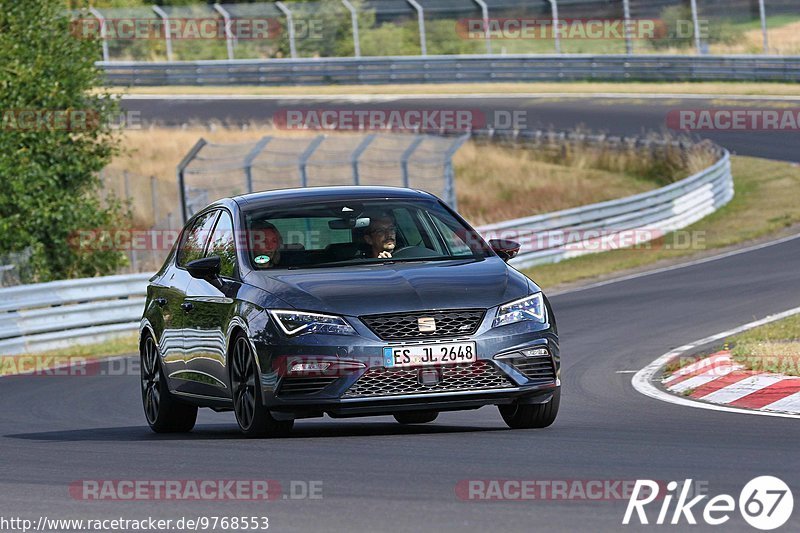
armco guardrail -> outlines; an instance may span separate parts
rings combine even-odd
[[[637,242],[688,226],[729,202],[734,195],[729,152],[720,149],[720,159],[706,170],[660,189],[616,200],[484,226],[477,229],[487,238],[514,238],[522,243],[521,253],[510,263],[519,268],[545,263],[555,262],[574,256],[601,251],[605,248],[594,244],[631,232],[635,233]],[[142,314],[147,281],[151,274],[134,274],[53,282],[0,289],[0,356],[56,349],[75,343],[97,342],[114,335],[136,331]]]
[[[489,82],[566,81],[594,80],[601,81],[685,81],[708,80],[731,81],[800,81],[800,56],[733,55],[729,56],[653,55],[574,55],[566,54],[526,55],[401,56],[397,57],[184,61],[168,62],[97,62],[104,71],[109,84],[120,86],[201,85],[279,85]]]
[[[60,281],[0,289],[0,356],[59,349],[74,344],[97,342],[116,334],[135,331],[138,326],[144,307],[147,281],[153,274],[133,274]]]

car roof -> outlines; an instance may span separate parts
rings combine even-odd
[[[240,206],[249,208],[278,203],[312,200],[316,201],[354,199],[391,198],[420,198],[430,199],[435,197],[429,193],[422,191],[408,188],[377,186],[326,186],[324,187],[313,187],[284,189],[252,193],[232,198]]]

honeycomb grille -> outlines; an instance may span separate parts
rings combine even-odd
[[[379,337],[384,340],[399,340],[448,337],[470,335],[478,329],[485,313],[485,309],[463,309],[397,314],[371,315],[360,317],[363,322]],[[422,318],[434,318],[436,330],[432,332],[421,332],[418,320]]]
[[[531,380],[550,382],[556,380],[554,364],[551,357],[548,354],[547,356],[525,357],[514,358],[509,361],[517,370]]]
[[[409,394],[418,394],[510,388],[515,386],[505,375],[490,363],[485,361],[478,361],[470,364],[436,367],[441,373],[441,379],[436,385],[428,386],[421,384],[419,378],[420,368],[412,369],[395,369],[373,368],[369,370],[354,384],[345,392],[344,397],[363,397],[386,396]]]

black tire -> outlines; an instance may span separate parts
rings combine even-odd
[[[231,384],[236,420],[242,433],[249,437],[284,436],[290,432],[294,424],[294,420],[283,421],[275,420],[263,404],[256,362],[246,336],[240,333],[234,339],[229,357],[231,368]]]
[[[397,422],[404,424],[419,424],[432,422],[437,418],[439,413],[436,411],[412,411],[408,412],[400,412],[393,415]]]
[[[550,401],[544,404],[531,404],[533,405],[519,404],[499,405],[498,408],[503,419],[510,428],[515,429],[521,429],[544,428],[550,426],[555,420],[559,411],[560,399],[560,388],[558,388]]]
[[[143,407],[147,421],[151,429],[157,433],[184,433],[192,430],[196,422],[198,407],[193,405],[182,402],[170,393],[166,379],[161,367],[161,362],[157,346],[152,336],[146,334],[140,347],[140,370]]]

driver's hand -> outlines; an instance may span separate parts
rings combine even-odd
[[[378,258],[391,258],[392,256],[390,252],[388,251],[383,251],[379,253]]]

